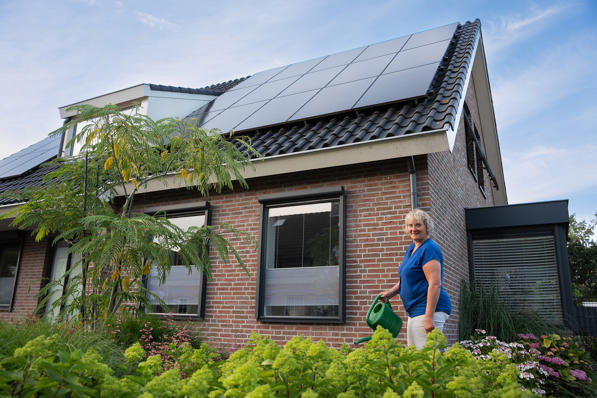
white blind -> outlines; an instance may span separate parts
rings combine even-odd
[[[498,289],[500,297],[510,303],[517,309],[533,309],[545,317],[555,321],[562,321],[562,310],[554,238],[550,236],[519,237],[481,240],[473,240],[474,277],[476,282],[487,288],[493,283]]]

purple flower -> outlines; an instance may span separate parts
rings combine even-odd
[[[532,343],[530,344],[529,345],[530,348],[538,349],[540,345],[540,343]]]
[[[586,374],[584,371],[575,369],[571,369],[571,371],[570,371],[572,376],[581,381],[587,381],[590,379],[588,379]]]
[[[540,359],[546,362],[558,365],[566,365],[565,361],[562,359],[558,357],[548,357],[542,356]]]
[[[558,378],[560,377],[559,373],[551,368],[546,366],[542,364],[540,364],[539,367],[540,372],[545,375],[552,376]]]

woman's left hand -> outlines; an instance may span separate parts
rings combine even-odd
[[[430,318],[426,317],[425,320],[424,326],[426,333],[428,333],[432,332],[435,328],[433,317]]]

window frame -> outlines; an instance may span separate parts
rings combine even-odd
[[[259,244],[257,267],[257,278],[255,316],[257,321],[261,322],[284,323],[315,323],[342,324],[346,322],[346,192],[342,185],[330,187],[309,189],[262,195],[257,198],[260,205]],[[339,301],[338,317],[288,316],[265,316],[263,306],[265,298],[265,267],[268,213],[270,207],[274,207],[295,204],[307,204],[321,202],[327,200],[337,200],[339,204]]]
[[[179,217],[183,215],[193,216],[202,213],[205,217],[205,226],[211,225],[211,219],[212,215],[210,202],[203,201],[192,205],[180,206],[182,205],[173,205],[150,208],[146,208],[144,213],[153,216],[159,212],[166,212],[166,218],[173,216]],[[203,274],[199,286],[199,301],[197,314],[156,313],[147,311],[144,306],[140,309],[148,314],[162,317],[169,316],[176,320],[196,320],[200,321],[205,319],[206,296],[207,288],[207,275]],[[148,276],[143,277],[143,283],[146,289],[148,289]],[[205,249],[209,251],[209,246]]]
[[[486,168],[486,160],[480,144],[480,136],[477,129],[469,118],[470,112],[465,102],[465,110],[463,113],[464,117],[465,137],[467,160],[467,165],[469,170],[473,176],[477,185],[485,199],[487,198],[484,185],[485,183],[484,169]]]
[[[15,297],[20,267],[23,251],[24,242],[23,235],[22,231],[7,231],[3,232],[0,232],[0,245],[3,251],[5,247],[10,246],[18,247],[18,253],[17,262],[13,284],[12,291],[9,304],[0,304],[0,312],[12,312],[14,304]]]

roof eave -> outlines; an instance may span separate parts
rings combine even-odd
[[[249,167],[240,173],[246,179],[250,179],[299,172],[303,172],[327,168],[386,160],[446,151],[450,150],[449,129],[447,125],[446,128],[364,142],[336,146],[295,153],[272,156],[262,159],[256,159],[252,160],[255,170]],[[186,187],[181,179],[174,183],[174,175],[166,177],[166,185],[157,180],[152,180],[145,189],[141,188],[139,192],[144,193],[155,192]],[[123,195],[122,191],[118,190],[118,195]]]

